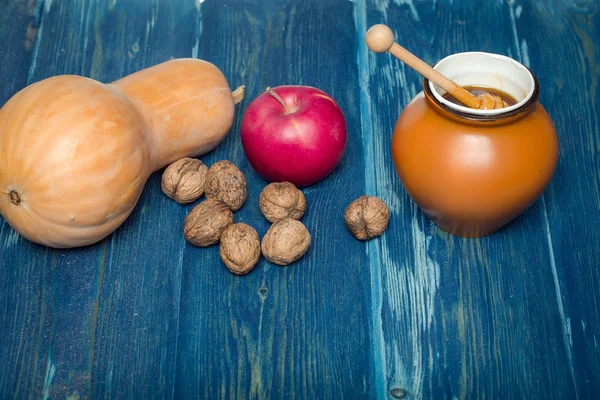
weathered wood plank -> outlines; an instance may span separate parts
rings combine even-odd
[[[381,295],[374,297],[374,326],[382,325],[374,334],[373,343],[381,343],[377,375],[384,378],[378,381],[377,393],[380,399],[401,388],[417,398],[550,397],[568,397],[574,390],[572,368],[561,330],[562,324],[551,267],[553,259],[548,246],[544,202],[538,202],[521,217],[496,234],[482,239],[470,240],[455,238],[439,231],[417,208],[404,190],[393,169],[389,146],[393,126],[404,105],[420,90],[421,77],[388,55],[367,54],[362,57],[363,82],[369,89],[364,97],[363,126],[366,135],[367,161],[367,188],[371,187],[391,205],[393,222],[381,241],[373,245],[380,256],[381,268],[379,279]],[[450,53],[473,50],[489,51],[518,57],[514,21],[519,11],[513,2],[478,3],[449,1],[423,2],[402,1],[388,2],[367,1],[364,13],[365,29],[376,23],[387,23],[392,27],[399,42],[431,64]]]
[[[516,19],[520,50],[524,62],[535,71],[544,89],[540,98],[556,123],[561,149],[558,171],[544,197],[547,216],[547,232],[554,262],[551,266],[556,291],[550,294],[557,298],[561,320],[560,330],[564,343],[570,354],[570,360],[579,398],[595,398],[600,392],[600,295],[600,229],[600,85],[600,3],[592,1],[567,1],[548,3],[528,1],[522,3],[521,17]]]
[[[0,17],[0,42],[2,46],[3,61],[0,65],[0,77],[2,84],[0,88],[0,105],[4,104],[17,91],[26,85],[30,69],[30,65],[39,27],[40,19],[37,0],[0,0],[0,9],[2,13]]]
[[[368,264],[364,244],[354,240],[345,229],[342,210],[353,200],[364,192],[359,103],[353,4],[346,1],[298,1],[290,0],[265,3],[228,1],[205,1],[201,6],[202,26],[198,56],[216,62],[234,84],[247,84],[247,96],[242,109],[268,86],[299,84],[315,86],[325,90],[338,101],[346,116],[349,132],[349,141],[342,165],[326,180],[304,190],[309,206],[303,220],[312,235],[313,243],[303,259],[286,268],[274,266],[262,259],[252,273],[242,278],[231,275],[220,262],[217,247],[206,249],[185,248],[184,256],[177,369],[176,396],[182,398],[364,398],[370,395],[373,384],[369,359],[369,289]],[[262,238],[268,227],[258,208],[258,195],[266,183],[254,173],[243,155],[239,135],[240,111],[231,134],[215,152],[205,159],[208,164],[220,159],[231,159],[246,173],[249,193],[247,202],[234,218],[254,226]]]
[[[2,368],[7,368],[5,392],[19,397],[31,395],[56,397],[81,396],[129,397],[172,396],[174,376],[182,250],[181,224],[186,211],[165,197],[160,190],[160,173],[152,176],[133,214],[117,232],[101,243],[81,249],[54,251],[30,244],[3,226],[2,236],[7,242],[1,258],[12,266],[11,275],[2,280],[11,286],[5,314],[17,322],[7,341],[8,348]],[[41,34],[29,83],[57,74],[79,74],[107,82],[173,57],[190,57],[193,52],[197,11],[195,4],[187,2],[54,2],[46,1]]]
[[[107,82],[172,57],[197,56],[220,66],[232,86],[247,84],[246,100],[237,108],[234,127],[223,144],[202,159],[207,163],[229,158],[246,173],[249,186],[248,200],[235,219],[253,225],[262,237],[269,226],[258,210],[258,195],[266,183],[253,172],[244,157],[238,132],[244,109],[267,85],[304,84],[320,87],[333,95],[343,108],[350,132],[345,160],[329,179],[304,190],[310,207],[303,220],[314,237],[309,253],[292,267],[280,268],[261,260],[255,271],[245,277],[232,276],[220,263],[217,246],[200,250],[184,243],[180,225],[192,206],[180,206],[161,195],[159,173],[152,176],[134,214],[116,233],[100,244],[81,249],[55,251],[27,242],[0,219],[0,398],[56,397],[357,398],[393,398],[407,394],[407,398],[464,398],[503,397],[594,398],[600,391],[599,311],[600,219],[600,123],[598,118],[600,33],[600,5],[590,0],[468,2],[464,1],[282,0],[271,2],[224,0],[163,2],[158,0],[128,2],[52,1],[0,0],[0,46],[5,57],[0,65],[0,105],[28,83],[61,73],[76,73]],[[420,77],[387,55],[369,54],[362,39],[367,27],[381,21],[392,26],[400,42],[430,63],[456,51],[481,50],[507,54],[529,65],[542,83],[541,100],[556,122],[562,151],[556,175],[544,196],[521,217],[493,236],[477,240],[461,240],[438,231],[407,196],[391,166],[389,142],[397,114],[420,89]],[[392,220],[385,236],[365,244],[351,239],[341,217],[346,204],[363,193],[382,195],[392,209]]]
[[[52,253],[48,250],[25,241],[0,217],[0,398],[20,397],[24,398],[39,392],[43,389],[37,382],[43,382],[45,374],[45,355],[39,351],[50,339],[42,334],[47,328],[46,314],[50,311],[46,308],[49,292],[40,288],[47,288],[50,281]],[[1,0],[0,5],[0,46],[4,58],[0,64],[0,107],[19,90],[27,84],[40,20],[36,1],[19,1]],[[47,265],[47,268],[39,268],[39,265]]]

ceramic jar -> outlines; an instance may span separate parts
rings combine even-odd
[[[557,165],[559,146],[555,128],[550,117],[538,100],[540,89],[537,79],[530,70],[513,59],[500,55],[478,52],[452,54],[438,62],[434,68],[461,86],[481,86],[495,88],[511,95],[518,103],[507,108],[491,110],[476,110],[452,103],[443,97],[444,90],[425,78],[422,90],[403,110],[396,123],[392,139],[392,153],[396,170],[405,189],[420,208],[443,230],[454,235],[471,238],[488,235],[496,231],[518,216],[539,198],[550,181]]]

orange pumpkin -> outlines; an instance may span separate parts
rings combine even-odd
[[[210,62],[194,59],[176,59],[143,70],[108,85],[88,78],[70,75],[52,77],[30,85],[13,96],[0,110],[0,213],[14,229],[29,240],[52,247],[65,248],[92,244],[111,234],[132,212],[151,173],[182,157],[201,155],[215,148],[224,138],[232,125],[235,105],[243,96],[243,86],[233,94],[222,72]]]

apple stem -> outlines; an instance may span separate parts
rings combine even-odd
[[[283,107],[285,111],[285,115],[291,114],[290,113],[290,111],[287,105],[283,99],[270,87],[267,87],[266,92],[267,92],[275,98]]]

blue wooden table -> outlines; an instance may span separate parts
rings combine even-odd
[[[304,190],[309,207],[304,219],[314,241],[305,258],[285,269],[262,260],[251,274],[239,278],[225,270],[216,247],[201,249],[190,246],[182,236],[182,222],[191,208],[171,201],[160,191],[160,172],[152,175],[134,212],[122,227],[101,243],[80,249],[54,250],[27,242],[0,218],[0,398],[205,398],[209,399],[517,398],[583,399],[600,397],[600,2],[593,0],[393,0],[170,0],[101,1],[69,0],[0,0],[0,105],[26,85],[57,74],[81,74],[106,83],[171,58],[198,57],[218,65],[233,87],[246,84],[246,99],[237,108],[235,122],[226,140],[202,160],[207,164],[227,158],[241,167],[248,180],[248,200],[235,219],[254,225],[262,238],[268,227],[257,206],[259,193],[266,183],[248,166],[238,131],[247,104],[270,85],[297,84],[317,86],[337,99],[346,117],[349,137],[343,162],[329,178]],[[393,126],[402,107],[420,90],[421,77],[387,54],[370,53],[363,40],[366,30],[375,23],[388,23],[401,43],[430,64],[456,51],[480,50],[508,55],[524,63],[536,73],[542,87],[541,100],[556,124],[561,150],[557,171],[545,194],[519,218],[490,237],[468,240],[450,236],[437,229],[411,201],[392,168],[389,144]],[[356,241],[345,228],[342,209],[361,194],[379,195],[390,205],[391,223],[383,236],[367,243]]]

